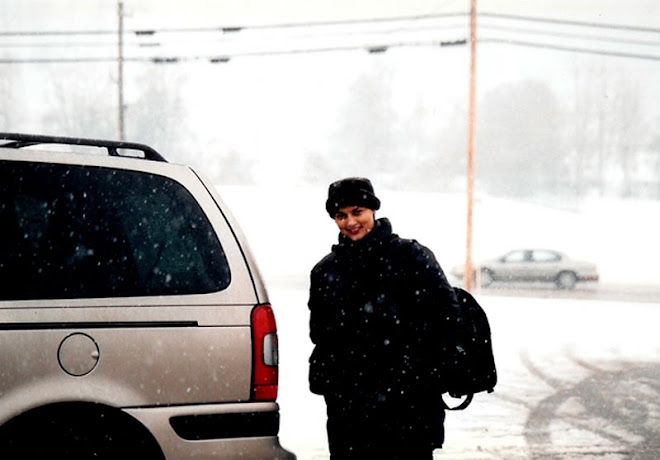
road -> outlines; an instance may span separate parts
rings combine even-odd
[[[601,283],[581,283],[571,290],[559,290],[551,283],[496,283],[486,288],[482,288],[478,291],[484,295],[542,298],[597,300],[641,302],[660,303],[660,285],[605,284]]]
[[[448,413],[446,425],[446,445],[435,453],[436,460],[560,460],[660,460],[660,336],[657,332],[660,303],[656,290],[638,290],[627,288],[593,286],[568,292],[559,292],[546,288],[492,287],[475,293],[489,315],[499,378],[495,393],[478,395],[466,411]],[[327,460],[324,405],[321,398],[310,393],[307,388],[307,358],[311,349],[307,334],[306,288],[303,283],[273,283],[271,287],[271,299],[276,310],[280,339],[280,370],[281,440],[284,446],[295,452],[300,460]]]

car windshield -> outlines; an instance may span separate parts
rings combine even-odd
[[[0,161],[0,238],[4,248],[0,254],[0,300],[78,298],[189,294],[214,292],[226,288],[230,281],[230,273],[223,250],[213,229],[202,211],[184,187],[169,178],[138,172],[104,168]]]

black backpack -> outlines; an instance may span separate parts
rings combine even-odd
[[[490,324],[483,309],[470,293],[458,287],[454,287],[459,306],[459,323],[462,327],[452,335],[449,340],[455,342],[447,344],[447,350],[451,350],[448,357],[444,359],[443,385],[446,392],[453,397],[466,397],[457,407],[450,407],[443,401],[445,408],[451,410],[464,410],[471,402],[474,394],[485,391],[493,393],[497,380],[497,376],[492,348]]]

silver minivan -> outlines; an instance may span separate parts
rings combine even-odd
[[[131,143],[32,135],[0,133],[0,450],[3,458],[38,458],[295,459],[279,442],[277,329],[274,314],[260,275],[241,231],[210,183],[187,166],[170,164],[149,146]],[[95,152],[66,152],[62,145],[86,146]]]

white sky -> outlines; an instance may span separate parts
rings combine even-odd
[[[406,53],[393,49],[380,56],[358,51],[348,52],[284,55],[254,58],[235,58],[226,66],[199,61],[177,66],[184,83],[176,88],[190,107],[187,122],[201,139],[258,159],[266,174],[259,180],[273,180],[272,171],[281,156],[289,152],[309,152],[313,146],[322,146],[333,133],[332,128],[344,114],[347,99],[358,75],[373,73],[379,61],[387,62],[382,68],[396,69],[392,91],[402,111],[414,106],[415,86],[438,89],[433,95],[438,120],[444,121],[459,107],[464,109],[467,105],[468,49],[460,46],[430,52],[428,48],[405,48]],[[303,23],[468,13],[470,0],[443,0],[285,0],[275,1],[253,0],[123,0],[125,30]],[[643,87],[647,101],[660,100],[660,60],[650,60],[608,57],[500,43],[483,43],[478,48],[477,93],[482,94],[497,85],[531,78],[545,82],[560,100],[570,103],[575,85],[575,68],[592,62],[597,72],[617,74],[616,78],[627,78]],[[517,15],[566,21],[646,27],[660,30],[660,2],[653,0],[563,0],[543,1],[482,0],[477,3],[478,12]],[[0,31],[117,30],[117,0],[2,0],[3,14],[0,18]],[[17,102],[23,109],[17,123],[23,131],[40,131],[41,118],[36,112],[46,107],[38,91],[50,89],[53,85],[38,64],[19,67],[25,88]],[[571,39],[572,45],[621,50],[625,52],[660,55],[660,34],[605,30],[544,24],[539,26],[551,32],[609,35],[643,41],[648,45],[628,45]],[[0,48],[0,56],[59,57],[66,53],[88,54],[97,51],[112,58],[116,56],[116,37],[111,34],[89,40],[105,40],[110,45],[100,51],[89,48]],[[480,16],[478,38],[530,39],[534,35],[489,29],[485,25],[535,29],[537,24],[507,22]],[[191,47],[183,48],[184,35],[169,37],[170,48],[127,48],[127,53],[191,54]],[[126,68],[126,102],[128,106],[144,88],[136,77],[146,68],[136,64]],[[465,16],[450,20],[461,27],[439,33],[446,39],[467,38],[467,20]],[[210,38],[212,49],[223,49],[218,40],[242,40],[250,35],[247,29],[237,34]],[[295,156],[287,173],[294,178],[302,164]],[[650,121],[660,116],[660,106],[650,103]],[[554,36],[551,41],[543,36],[538,40],[564,44],[564,39]],[[9,42],[13,37],[0,37],[0,44]],[[48,36],[40,41],[66,40]],[[71,78],[87,78],[81,74],[72,74]],[[108,94],[108,100],[114,101],[116,94]],[[224,107],[207,103],[220,101]],[[209,54],[213,51],[200,50],[200,54]]]

